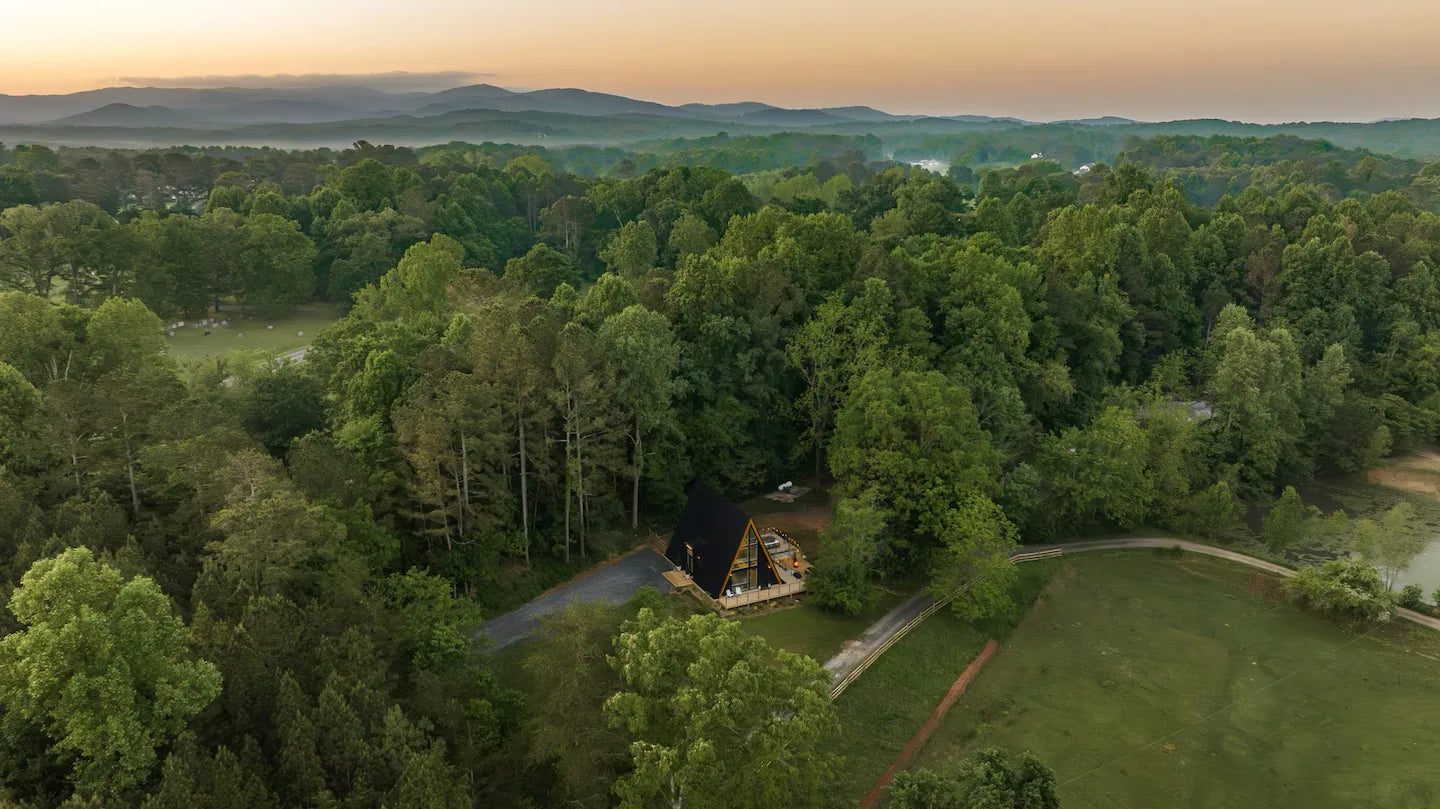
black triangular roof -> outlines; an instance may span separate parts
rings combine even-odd
[[[665,554],[670,561],[682,570],[686,568],[687,556],[685,545],[689,543],[694,550],[694,568],[690,572],[695,583],[713,598],[719,598],[726,585],[739,547],[752,520],[749,514],[698,480],[690,483],[687,489],[688,499]],[[768,563],[761,567],[761,584],[777,583]],[[761,552],[767,555],[761,542]]]

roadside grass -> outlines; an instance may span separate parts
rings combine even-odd
[[[1440,713],[1440,634],[1399,622],[1352,632],[1275,600],[1275,580],[1266,574],[1212,557],[1117,551],[1067,558],[1053,585],[953,709],[917,758],[917,765],[945,768],[979,749],[992,746],[1032,751],[1056,770],[1062,805],[1076,807],[1426,807],[1440,804],[1440,748],[1433,744]],[[874,759],[894,756],[944,689],[933,687],[914,696],[922,704],[894,722],[904,727],[885,733],[872,718]],[[917,631],[853,687],[897,694],[884,667],[922,659],[913,648],[927,638]],[[964,652],[941,657],[936,682],[953,678],[980,638],[956,636],[968,645]],[[855,780],[873,784],[871,767]]]
[[[321,328],[339,319],[343,312],[338,304],[305,304],[286,316],[275,318],[266,318],[237,309],[210,316],[228,320],[229,326],[194,327],[189,319],[186,326],[176,329],[173,337],[166,337],[166,343],[170,354],[183,363],[240,352],[259,352],[268,357],[275,357],[310,345]]]
[[[1018,565],[1019,580],[1012,593],[1014,608],[987,621],[971,622],[959,618],[947,609],[938,611],[885,653],[838,698],[836,706],[840,727],[831,749],[845,759],[836,783],[836,794],[850,806],[857,802],[875,783],[903,747],[918,730],[967,664],[979,653],[988,638],[1002,638],[1019,623],[1061,564],[1056,559]]]
[[[839,651],[846,642],[858,636],[887,611],[905,600],[905,596],[879,589],[876,607],[857,616],[838,616],[820,609],[807,600],[795,606],[769,610],[737,618],[747,630],[765,639],[770,645],[793,653],[807,655],[822,663]]]

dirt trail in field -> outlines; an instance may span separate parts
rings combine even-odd
[[[878,801],[883,789],[899,771],[905,768],[914,756],[924,745],[954,704],[998,649],[997,640],[990,639],[976,658],[969,663],[920,729],[907,744],[859,804],[859,809],[870,809]]]

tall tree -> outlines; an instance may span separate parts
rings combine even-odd
[[[674,430],[673,402],[682,389],[678,376],[679,349],[668,321],[664,316],[638,305],[632,305],[602,323],[599,334],[600,346],[612,365],[617,381],[616,402],[628,414],[632,477],[631,528],[638,527],[641,481],[646,471],[646,438],[654,442],[664,431]]]
[[[581,554],[585,554],[590,497],[603,486],[605,472],[619,466],[617,440],[620,429],[620,417],[617,411],[614,373],[602,356],[603,350],[594,333],[577,323],[566,324],[559,334],[553,364],[555,384],[554,395],[564,428],[565,472],[564,538],[566,562],[570,559],[572,502],[577,503]]]
[[[220,677],[214,665],[190,656],[187,630],[153,579],[142,576],[126,579],[117,569],[95,559],[90,549],[74,548],[56,557],[37,561],[23,577],[8,606],[24,628],[0,640],[0,700],[7,709],[5,719],[13,728],[29,722],[44,730],[58,751],[75,755],[74,774],[81,789],[116,795],[150,780],[157,764],[157,751],[220,693]]]
[[[245,221],[245,242],[240,257],[239,294],[246,303],[270,311],[284,311],[310,299],[314,291],[313,265],[315,253],[314,245],[294,221],[272,214],[256,214]]]
[[[637,809],[658,804],[678,809],[757,809],[779,805],[807,807],[824,805],[833,767],[832,756],[824,752],[824,740],[835,726],[834,710],[828,699],[829,674],[810,658],[771,650],[763,640],[714,615],[694,616],[685,621],[663,617],[646,607],[617,637],[611,663],[623,682],[622,689],[608,699],[604,707],[613,725],[622,728],[632,740],[629,747],[632,769],[614,784],[622,809]]]
[[[894,371],[882,366],[865,373],[838,415],[836,432],[830,447],[831,467],[837,478],[837,493],[843,497],[873,490],[881,504],[895,518],[889,523],[887,551],[894,557],[919,552],[921,561],[942,541],[948,529],[948,516],[953,503],[972,492],[988,497],[997,489],[1000,457],[980,427],[967,390],[954,384],[937,372]]]

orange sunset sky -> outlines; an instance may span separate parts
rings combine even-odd
[[[42,0],[0,0],[7,43],[0,50],[0,93],[57,93],[120,84],[151,84],[175,77],[209,77],[212,85],[232,75],[464,71],[465,79],[523,88],[573,86],[671,103],[755,100],[796,107],[865,104],[900,113],[972,113],[1050,119],[1110,114],[1149,119],[1220,117],[1266,122],[1296,120],[1370,120],[1386,117],[1440,117],[1440,3],[1435,0],[1206,0],[1011,0],[1004,2],[745,0],[632,0],[627,2],[423,0]]]

